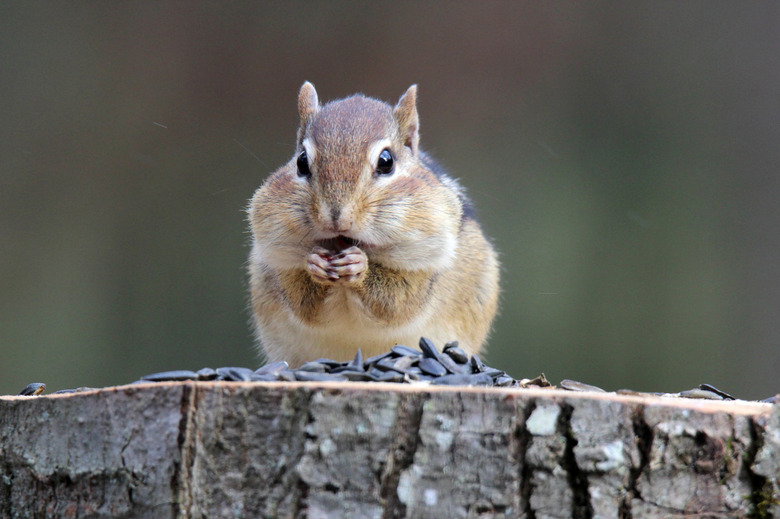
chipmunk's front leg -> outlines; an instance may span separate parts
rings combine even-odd
[[[319,246],[313,249],[307,260],[307,270],[315,281],[322,284],[343,285],[358,285],[362,283],[368,270],[368,259],[365,253],[357,246],[353,246],[336,253]]]
[[[330,251],[322,247],[315,247],[307,259],[307,269],[313,281],[323,286],[341,286],[351,289],[360,297],[365,309],[373,319],[384,322],[404,322],[414,317],[429,299],[435,279],[430,273],[423,271],[400,271],[388,268],[376,263],[370,263],[365,253],[359,247],[353,246],[338,252]]]

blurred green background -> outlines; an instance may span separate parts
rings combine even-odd
[[[15,393],[31,381],[45,381],[50,389],[127,383],[151,371],[258,364],[246,313],[247,287],[244,270],[249,238],[243,210],[254,189],[294,152],[297,90],[305,79],[314,82],[323,101],[361,92],[394,103],[410,84],[418,83],[422,145],[468,188],[485,228],[502,254],[503,305],[486,359],[519,379],[544,372],[553,383],[569,377],[610,389],[677,391],[705,382],[745,398],[764,398],[780,391],[780,205],[780,5],[766,2],[423,2],[224,2],[202,2],[0,3],[0,295],[0,394]]]

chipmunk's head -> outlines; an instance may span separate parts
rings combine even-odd
[[[429,161],[418,148],[419,136],[415,85],[411,86],[394,106],[361,95],[357,95],[320,105],[314,86],[306,81],[301,88],[298,99],[300,121],[295,155],[257,191],[250,207],[250,216],[258,250],[277,265],[291,264],[315,245],[338,252],[356,244],[372,259],[390,267],[410,269],[447,266],[453,258],[462,212],[461,191],[456,182],[440,172],[432,171]]]
[[[410,86],[394,108],[383,102],[360,95],[356,95],[320,106],[314,85],[306,81],[300,91],[298,101],[300,121],[296,159],[296,180],[312,192],[310,212],[314,226],[315,238],[322,241],[335,240],[346,245],[358,243],[365,247],[391,245],[401,231],[400,223],[407,216],[411,197],[419,193],[423,181],[410,174],[418,164],[418,118],[416,106],[416,85]]]

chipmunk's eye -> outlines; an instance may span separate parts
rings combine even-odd
[[[307,153],[305,149],[299,153],[296,163],[297,165],[297,170],[298,176],[303,177],[311,177],[311,172],[309,166]]]
[[[382,175],[388,175],[393,173],[394,169],[394,159],[389,149],[384,149],[379,155],[376,169],[376,173]]]

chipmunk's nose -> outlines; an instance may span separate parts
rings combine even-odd
[[[340,233],[344,233],[350,231],[353,225],[353,218],[350,210],[345,210],[340,207],[334,206],[330,208],[330,227],[333,232]]]
[[[338,207],[331,207],[330,212],[331,220],[335,225],[337,221],[338,223],[341,213],[341,209]]]

